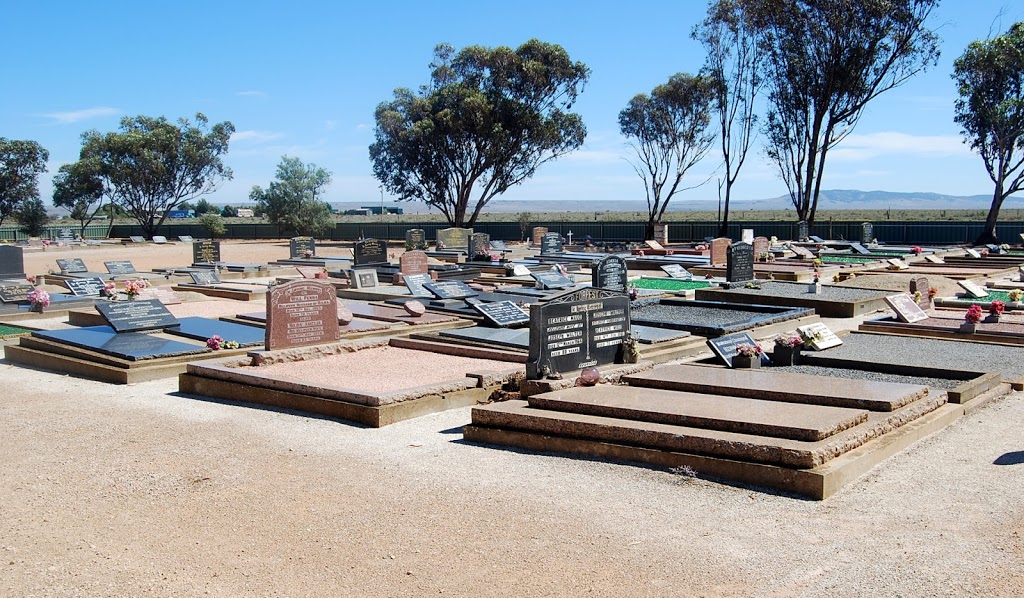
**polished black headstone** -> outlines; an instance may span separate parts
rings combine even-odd
[[[530,315],[510,300],[490,303],[472,303],[473,307],[490,321],[500,327],[510,327],[522,324],[527,324],[530,320]],[[467,304],[470,300],[471,299],[467,299]]]
[[[530,334],[528,329],[492,328],[477,326],[454,329],[439,332],[439,336],[489,345],[519,349],[527,349],[529,345],[529,338]]]
[[[483,260],[490,261],[490,253],[491,249],[490,242],[490,235],[485,233],[475,233],[470,237],[469,248],[469,254],[472,259],[477,260]]]
[[[753,346],[757,345],[756,341],[747,333],[740,333],[720,337],[713,339],[709,339],[707,343],[718,358],[731,368],[732,366],[732,358],[735,357],[737,347],[744,344]],[[761,360],[762,364],[766,364],[770,363],[770,359],[766,354],[762,353]]]
[[[15,246],[5,245],[0,246],[0,278],[22,278],[25,276],[23,248]]]
[[[423,250],[427,249],[428,245],[426,238],[426,232],[422,229],[408,229],[405,234],[406,250]]]
[[[623,258],[615,255],[609,255],[591,264],[591,284],[595,287],[621,291],[625,291],[628,283],[628,274],[626,262]]]
[[[460,299],[477,296],[479,293],[461,281],[454,280],[448,281],[439,281],[426,283],[422,286],[439,299]]]
[[[56,262],[62,273],[68,274],[88,272],[88,268],[81,258],[70,258],[66,259],[57,259]]]
[[[564,248],[560,233],[554,232],[549,232],[544,235],[541,240],[541,254],[562,253]]]
[[[403,281],[412,295],[418,297],[429,297],[433,295],[423,286],[427,283],[433,282],[430,274],[416,274],[414,275],[407,275],[403,276]]]
[[[58,330],[33,332],[32,336],[102,353],[132,361],[205,353],[211,351],[204,346],[199,346],[136,332],[117,333],[109,326],[98,326]]]
[[[289,250],[290,258],[299,258],[313,256],[316,254],[316,246],[314,237],[292,237],[289,242]]]
[[[742,242],[732,244],[728,247],[727,254],[726,277],[727,282],[743,282],[753,280],[754,276],[754,255],[752,245]]]
[[[386,241],[375,239],[364,239],[355,243],[353,254],[353,264],[356,266],[387,263],[388,259],[387,252],[387,245]]]
[[[215,240],[201,240],[193,242],[193,263],[197,264],[204,263],[215,263],[221,261],[220,242]]]
[[[572,287],[575,283],[564,275],[559,272],[552,272],[531,272],[531,276],[540,284],[542,289],[562,289]]]
[[[146,300],[119,301],[99,303],[94,306],[109,324],[118,332],[126,332],[159,329],[177,325],[178,321],[158,299]]]
[[[0,301],[7,303],[23,302],[28,301],[28,294],[34,290],[34,286],[27,284],[4,284],[0,286]]]
[[[490,241],[490,246],[492,250],[502,252],[510,250],[507,245],[504,241],[498,240]]]
[[[530,306],[530,343],[527,364],[527,379],[538,379],[555,372],[570,372],[597,365],[621,362],[623,341],[630,327],[630,298],[624,293],[598,288],[586,288],[560,293],[546,301]]]
[[[862,229],[861,234],[861,244],[871,244],[874,238],[873,228],[873,224],[868,222],[864,222],[861,226]]]
[[[109,273],[115,275],[125,275],[137,273],[131,261],[127,260],[119,260],[115,261],[105,261],[104,264],[108,272]]]
[[[195,284],[202,285],[206,285],[217,284],[221,282],[219,276],[215,270],[210,270],[206,271],[190,271],[189,274]]]
[[[265,328],[199,317],[186,317],[180,319],[178,326],[165,329],[167,333],[197,340],[205,341],[216,335],[221,337],[225,341],[233,341],[238,342],[240,346],[245,347],[263,345],[265,341]]]
[[[78,278],[65,280],[64,283],[71,291],[76,296],[99,296],[104,288],[105,282],[99,278]]]

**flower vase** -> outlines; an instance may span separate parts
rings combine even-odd
[[[761,365],[761,359],[759,355],[750,356],[746,355],[740,355],[738,354],[732,358],[732,362],[733,368],[740,369],[759,369]]]
[[[975,334],[977,327],[977,323],[971,322],[964,322],[960,325],[959,332],[966,334]]]
[[[30,305],[30,311],[36,313],[43,313],[45,308],[44,307],[41,303],[35,303]]]
[[[800,352],[800,347],[791,347],[783,345],[776,345],[771,356],[771,361],[774,366],[793,366],[799,364]]]
[[[810,284],[808,289],[810,293],[815,294],[821,294],[821,282],[816,282]]]

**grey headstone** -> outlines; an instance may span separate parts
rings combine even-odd
[[[864,222],[861,226],[861,243],[865,245],[872,243],[874,237],[873,228],[873,224],[869,222]]]
[[[542,237],[540,254],[548,254],[563,253],[563,244],[561,235],[556,232],[549,232]]]
[[[405,235],[406,250],[425,250],[428,246],[424,229],[407,229]]]
[[[5,278],[24,278],[25,276],[23,248],[15,246],[4,245],[0,247],[0,279]]]
[[[806,242],[809,237],[809,227],[807,221],[800,221],[798,224],[798,233],[797,240],[801,242]]]

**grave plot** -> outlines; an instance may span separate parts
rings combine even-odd
[[[353,317],[346,322],[339,318],[339,331],[341,338],[348,340],[373,336],[381,336],[406,332],[404,325]],[[266,311],[240,313],[233,317],[223,317],[222,320],[261,326],[266,326]]]
[[[524,356],[495,350],[475,349],[404,339],[377,339],[251,353],[249,357],[239,357],[193,364],[179,378],[179,390],[185,393],[324,415],[373,427],[379,427],[426,414],[475,404],[486,399],[491,392],[523,368]]]
[[[694,291],[700,289],[711,287],[714,283],[704,280],[684,280],[671,278],[655,277],[643,277],[629,282],[630,286],[643,290],[678,292]]]
[[[964,321],[963,312],[957,315],[948,310],[943,310],[923,320],[912,322],[903,322],[894,316],[869,320],[862,323],[858,329],[866,332],[969,341],[967,342],[990,343],[1012,345],[1024,345],[1024,321],[1012,321],[1005,315],[1000,317],[998,321],[980,321],[971,331],[962,327]]]
[[[985,296],[979,297],[971,296],[971,293],[961,293],[954,297],[941,297],[935,299],[935,305],[941,307],[947,307],[968,308],[973,304],[977,304],[983,307],[987,311],[993,301],[999,300],[1004,302],[1006,311],[1011,311],[1024,309],[1024,302],[1020,301],[1013,301],[1010,296],[1012,290],[1005,290],[988,287],[981,289]]]
[[[782,281],[801,282],[809,282],[813,279],[815,271],[810,263],[800,262],[755,262],[754,267],[754,274],[757,279],[770,279]],[[726,266],[696,266],[688,269],[695,275],[703,276],[726,277]],[[820,273],[823,279],[829,279],[841,270],[838,265],[820,268]]]
[[[187,291],[196,292],[210,297],[243,301],[265,300],[268,287],[268,282],[255,282],[248,283],[231,281],[227,282],[220,279],[216,272],[211,270],[200,272],[192,272],[191,276],[194,282],[178,284],[171,288],[175,291]]]
[[[819,293],[811,292],[809,284],[772,281],[760,281],[755,284],[743,287],[698,289],[695,294],[698,300],[718,301],[745,304],[753,304],[810,308],[823,317],[833,317],[848,318],[885,308],[885,297],[893,293],[889,291],[846,286],[822,285]]]
[[[964,412],[961,406],[947,405],[947,392],[924,385],[849,379],[838,385],[818,376],[769,370],[738,370],[694,365],[661,365],[649,371],[623,376],[622,385],[599,385],[546,392],[511,401],[474,407],[471,424],[463,428],[466,441],[653,464],[668,467],[687,466],[710,478],[772,488],[818,500],[825,499],[891,455],[958,419]]]
[[[711,338],[746,330],[752,330],[760,337],[783,331],[780,327],[789,328],[819,320],[812,309],[714,301],[670,299],[646,299],[632,302],[632,318],[634,323],[652,327],[687,331],[695,335]]]

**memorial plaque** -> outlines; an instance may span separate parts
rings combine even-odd
[[[481,303],[473,304],[472,307],[487,318],[490,321],[500,327],[507,327],[529,323],[530,317],[528,313],[511,301],[506,300],[492,303]]]
[[[62,242],[66,243],[73,242],[75,237],[73,231],[69,228],[61,228],[58,235],[58,240]]]
[[[604,289],[585,288],[559,294],[546,302],[533,304],[530,311],[530,344],[526,367],[528,379],[540,379],[549,374],[575,371],[594,366],[622,362],[622,343],[630,328],[630,300],[626,294]]]
[[[63,274],[80,273],[88,272],[88,268],[81,258],[73,258],[69,259],[58,259],[55,261]]]
[[[104,264],[109,274],[118,275],[125,275],[137,273],[131,261],[127,260],[119,260],[115,261],[105,261]]]
[[[189,274],[195,284],[200,285],[211,285],[220,283],[221,281],[216,271],[212,270],[206,270],[202,271],[190,271]]]
[[[977,250],[970,248],[965,249],[965,250],[968,255],[975,258],[981,258],[982,256]]]
[[[939,264],[944,263],[942,258],[933,254],[925,255],[925,260],[931,263]]]
[[[138,295],[138,299],[154,299],[159,300],[163,305],[180,304],[182,302],[175,292],[165,287],[148,286],[140,291]]]
[[[753,245],[754,239],[754,230],[749,228],[745,229],[741,229],[741,237],[740,241],[749,245]]]
[[[74,296],[100,296],[102,291],[105,287],[105,282],[96,276],[95,278],[78,278],[65,280],[64,283],[71,291]]]
[[[574,282],[559,272],[532,272],[530,274],[539,285],[539,289],[563,289],[574,286]]]
[[[909,283],[909,290],[911,298],[916,293],[920,293],[920,299],[916,303],[923,309],[927,309],[931,308],[931,300],[928,295],[929,287],[929,281],[927,277],[919,276],[911,279]]]
[[[400,271],[403,276],[422,274],[427,274],[429,271],[427,253],[417,250],[405,252],[399,259]]]
[[[424,283],[424,288],[426,289],[438,299],[462,299],[479,295],[479,292],[473,289],[463,282],[458,280],[451,280],[447,281],[439,281]]]
[[[425,288],[424,284],[432,282],[430,275],[422,272],[422,274],[403,275],[403,281],[411,294],[416,297],[431,297],[432,293]]]
[[[194,242],[194,238],[190,235],[180,235],[177,237],[180,242],[185,243],[192,243]]]
[[[798,231],[797,240],[801,242],[806,242],[809,238],[809,227],[807,221],[799,221],[798,224]]]
[[[821,350],[837,346],[843,344],[842,340],[837,336],[823,323],[819,322],[798,327],[797,330],[803,340],[805,345],[815,351]]]
[[[485,259],[490,262],[490,235],[485,233],[475,233],[470,237],[469,254],[473,259]]]
[[[761,260],[766,259],[770,251],[770,240],[765,237],[755,237],[753,240],[753,250],[755,259]]]
[[[727,282],[742,282],[749,281],[754,279],[754,256],[753,249],[751,245],[741,241],[730,245],[728,249],[727,255],[726,278]]]
[[[891,258],[886,260],[887,263],[899,270],[909,269],[910,266],[902,260],[898,258]]]
[[[141,244],[145,244],[146,242],[145,237],[141,236],[130,236],[129,239],[132,243]]]
[[[33,291],[35,287],[27,284],[18,284],[16,285],[6,284],[0,286],[0,301],[6,303],[27,302],[29,293]]]
[[[873,224],[868,222],[864,222],[861,226],[861,243],[865,245],[872,243],[874,238],[873,228]]]
[[[906,294],[901,294],[885,297],[884,299],[886,303],[894,312],[899,320],[906,323],[911,323],[927,319],[929,317],[913,299],[912,297]]]
[[[159,300],[134,300],[132,301],[123,301],[103,302],[95,304],[96,309],[116,332],[130,332],[148,330],[161,329],[177,325],[178,321]]]
[[[628,281],[628,274],[626,261],[621,257],[614,255],[609,255],[591,264],[592,286],[599,288],[614,290],[625,292]]]
[[[801,246],[795,245],[791,246],[791,248],[794,253],[801,259],[812,259],[815,257],[813,253],[807,249]]]
[[[811,241],[818,244],[824,243],[825,241],[824,239],[818,236],[812,235],[811,235],[807,238]]]
[[[668,264],[660,267],[660,269],[666,273],[671,278],[683,280],[692,280],[692,274],[680,265],[678,264]]]
[[[741,345],[747,345],[756,346],[757,342],[747,333],[738,333],[719,337],[705,341],[718,358],[729,367],[733,367],[732,359],[737,355],[737,348]],[[762,365],[769,365],[770,359],[766,353],[762,353],[761,358]]]
[[[423,250],[427,249],[428,245],[424,229],[408,229],[405,233],[405,246],[407,251],[416,250]]]
[[[316,249],[315,240],[313,237],[304,236],[300,237],[294,237],[289,240],[289,252],[290,258],[300,258],[316,256]]]
[[[272,350],[298,346],[337,342],[340,336],[336,290],[332,285],[313,281],[298,280],[272,287],[267,294],[265,345],[266,350]]]
[[[158,244],[165,244],[167,243],[167,239],[165,236],[155,235],[152,238],[153,243]]]
[[[533,246],[541,246],[544,235],[548,234],[549,230],[547,227],[534,227],[532,230],[532,236],[531,238]]]
[[[962,281],[957,281],[959,286],[965,290],[972,298],[983,298],[988,297],[989,293],[983,288],[972,281],[966,280],[960,280]]]
[[[544,235],[541,240],[541,254],[551,254],[562,253],[564,248],[560,233],[554,232],[549,232]]]
[[[851,243],[851,249],[856,253],[860,255],[871,255],[871,251],[859,243]]]
[[[504,241],[498,240],[490,241],[491,250],[496,251],[502,252],[511,251],[507,245]]]
[[[387,252],[387,245],[386,241],[375,239],[364,239],[355,243],[353,255],[353,262],[355,266],[387,263],[388,259]]]
[[[531,271],[526,265],[520,264],[515,264],[513,267],[513,276],[526,276],[530,275]]]
[[[644,245],[649,248],[657,251],[662,252],[666,251],[665,247],[660,243],[656,240],[645,240]]]
[[[710,266],[721,266],[726,265],[727,261],[728,248],[732,242],[730,238],[716,238],[710,242]]]
[[[376,270],[372,269],[363,269],[361,270],[352,270],[350,277],[353,283],[354,289],[360,289],[373,288],[379,286],[378,276]]]
[[[193,263],[215,263],[221,261],[220,242],[215,240],[201,240],[193,242]]]
[[[436,232],[437,244],[437,249],[458,250],[468,250],[469,239],[473,232],[472,229],[458,228],[448,228],[446,229],[441,229]]]
[[[0,279],[5,278],[23,278],[25,277],[23,248],[14,246],[4,245],[0,247]]]

